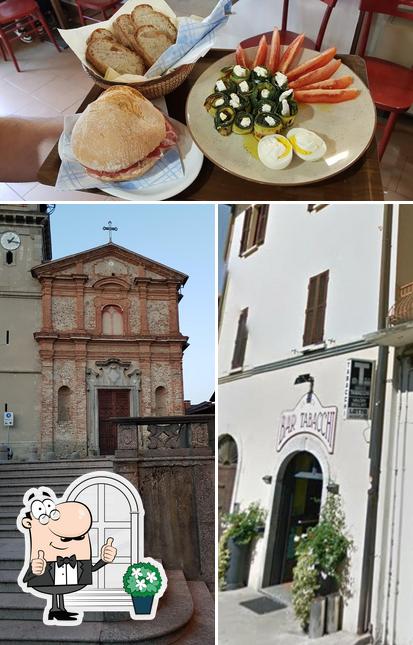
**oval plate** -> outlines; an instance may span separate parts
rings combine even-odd
[[[202,167],[204,156],[190,135],[188,128],[180,122],[170,117],[167,118],[172,122],[178,135],[178,141],[177,143],[180,153],[184,171],[184,177],[137,190],[128,190],[122,187],[120,181],[119,188],[113,184],[108,185],[108,187],[100,187],[101,191],[115,197],[130,201],[161,201],[173,197],[181,192],[195,181]],[[62,133],[58,143],[58,151],[61,159],[63,156],[63,140],[64,134]]]
[[[267,168],[244,148],[244,136],[234,134],[224,137],[215,130],[212,116],[208,114],[203,105],[206,98],[211,93],[223,67],[235,64],[235,54],[231,53],[210,66],[199,78],[194,85],[188,97],[186,107],[186,121],[192,136],[201,150],[213,163],[232,174],[255,182],[276,185],[300,185],[318,182],[341,172],[357,161],[368,147],[374,135],[376,123],[376,110],[369,91],[359,77],[343,63],[333,77],[348,75],[352,76],[354,80],[351,86],[360,90],[360,94],[355,100],[334,104],[299,104],[298,114],[292,127],[303,127],[313,131],[323,138],[327,146],[327,151],[323,159],[315,162],[303,161],[294,154],[292,163],[284,170],[272,170]],[[318,53],[312,50],[304,49],[300,61],[305,61]],[[251,60],[257,48],[251,48],[246,50]]]

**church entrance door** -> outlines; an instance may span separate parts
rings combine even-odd
[[[117,445],[116,424],[109,420],[114,417],[126,417],[130,416],[130,390],[126,389],[98,389],[98,396],[99,418],[99,447],[101,455],[114,455]]]

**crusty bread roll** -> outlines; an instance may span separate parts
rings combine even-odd
[[[112,24],[112,28],[117,40],[122,44],[127,47],[134,49],[135,47],[134,39],[136,27],[132,19],[130,14],[121,14]]]
[[[173,42],[168,35],[149,26],[143,26],[137,30],[135,36],[136,48],[148,67],[152,66],[164,52],[167,49],[173,44]]]
[[[114,40],[114,34],[110,31],[104,28],[98,28],[94,30],[88,38],[86,42],[88,44],[94,40],[101,39],[110,39]]]
[[[104,76],[108,67],[110,67],[120,74],[144,75],[145,71],[145,66],[144,61],[139,54],[116,42],[106,38],[100,38],[91,41],[88,45],[86,51],[86,59]]]
[[[176,28],[170,19],[162,13],[155,11],[144,13],[140,12],[136,13],[136,8],[132,13],[132,17],[137,29],[138,29],[144,26],[149,26],[156,30],[164,33],[174,42],[176,41],[177,33]]]
[[[113,181],[122,181],[140,176],[156,163],[157,158],[145,158],[155,151],[165,138],[166,134],[165,118],[139,91],[127,86],[114,86],[107,90],[81,114],[73,129],[71,143],[73,153],[80,163],[88,169],[103,174],[102,179]],[[129,173],[112,176],[108,173],[118,173],[129,168]],[[141,162],[137,168],[130,168],[139,162]]]

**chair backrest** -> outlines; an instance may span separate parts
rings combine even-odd
[[[360,36],[358,51],[359,56],[364,56],[366,49],[370,32],[372,21],[374,14],[382,14],[389,15],[393,17],[403,18],[409,20],[413,20],[413,0],[360,0],[359,11],[365,14],[363,26]]]
[[[327,26],[333,9],[337,5],[337,0],[322,0],[320,1],[327,5],[325,10],[318,34],[316,42],[316,50],[320,50]],[[283,4],[282,23],[281,30],[286,32],[287,27],[289,4],[289,0],[284,0]],[[406,0],[409,2],[413,0]],[[387,0],[383,0],[384,2]]]

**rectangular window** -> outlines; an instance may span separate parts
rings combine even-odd
[[[329,271],[326,271],[310,278],[308,286],[308,292],[303,341],[303,345],[306,346],[323,342],[324,336],[324,331],[325,317],[327,298],[327,292],[329,276]]]
[[[260,204],[249,207],[245,212],[239,255],[241,256],[248,252],[255,249],[264,243],[268,216],[269,206],[268,204]]]
[[[240,368],[243,366],[247,341],[248,335],[247,322],[248,312],[248,308],[244,308],[241,312],[239,317],[238,326],[234,350],[231,367],[231,369],[235,369]]]
[[[6,332],[6,344],[7,346],[10,342],[10,333],[8,329]]]

